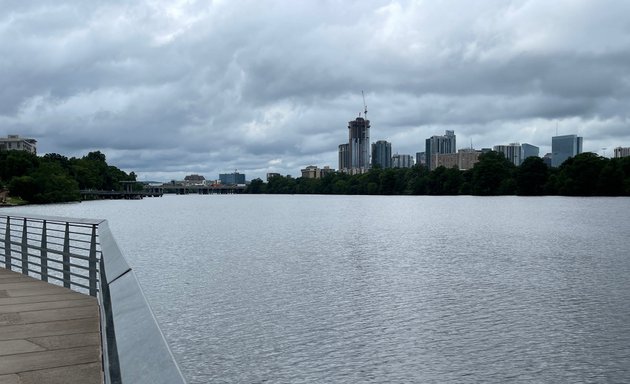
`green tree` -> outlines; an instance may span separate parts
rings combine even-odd
[[[624,175],[623,171],[619,165],[619,162],[610,160],[606,160],[606,164],[602,169],[599,175],[597,183],[597,194],[607,196],[619,196],[624,195]]]
[[[557,190],[559,194],[573,196],[592,196],[597,194],[599,176],[608,160],[590,152],[586,152],[577,155],[566,160],[559,168],[557,183]]]
[[[30,176],[25,175],[23,176],[18,176],[13,178],[9,184],[9,191],[12,196],[20,197],[22,199],[29,202],[34,202],[36,193],[39,193],[39,189],[37,183],[34,178]]]
[[[78,184],[74,179],[70,177],[66,170],[56,163],[48,163],[42,165],[38,170],[33,173],[33,177],[37,185],[38,191],[33,198],[32,202],[39,203],[55,203],[73,201],[79,201],[80,197]]]
[[[396,173],[394,169],[389,168],[382,171],[379,176],[380,182],[380,194],[385,195],[390,195],[395,194],[396,188]]]
[[[257,179],[252,180],[245,190],[245,193],[253,194],[257,194],[264,193],[265,183],[259,178],[255,178]]]
[[[493,151],[479,155],[479,162],[474,165],[472,172],[472,193],[475,195],[496,195],[514,193],[515,183],[511,178],[515,167],[511,162],[507,160],[503,154]]]
[[[458,195],[463,181],[463,177],[461,171],[456,168],[445,168],[444,166],[440,166],[430,173],[428,177],[428,193],[432,195]]]
[[[0,151],[0,180],[10,181],[14,177],[24,176],[34,171],[40,165],[40,159],[34,154],[24,151],[11,150],[7,151]]]
[[[549,176],[549,167],[544,162],[542,158],[536,157],[527,157],[524,161],[516,170],[516,187],[518,195],[530,196],[545,195],[545,185],[547,184]]]

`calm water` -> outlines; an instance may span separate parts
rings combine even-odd
[[[518,382],[565,383],[630,383],[630,198],[407,197],[327,196],[202,196],[190,195],[130,201],[108,201],[63,205],[19,208],[20,212],[106,219],[139,279],[189,383],[495,383]]]

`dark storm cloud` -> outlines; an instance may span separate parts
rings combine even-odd
[[[587,151],[630,144],[628,109],[630,94],[630,3],[623,1],[512,1],[496,0],[427,2],[423,1],[226,1],[0,1],[3,11],[0,18],[0,134],[16,133],[38,139],[40,152],[57,152],[77,157],[91,150],[102,150],[111,162],[148,179],[181,177],[190,172],[216,178],[219,172],[238,169],[253,177],[272,171],[297,175],[300,167],[311,164],[336,166],[336,146],[347,140],[347,122],[364,109],[360,91],[365,90],[374,139],[389,139],[400,154],[423,151],[425,138],[454,128],[461,147],[473,140],[476,147],[519,141],[541,146],[541,153],[547,151],[554,132],[583,134]]]

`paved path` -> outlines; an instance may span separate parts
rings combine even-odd
[[[0,384],[24,384],[31,383],[54,384],[102,384],[101,351],[98,302],[95,298],[0,268]]]

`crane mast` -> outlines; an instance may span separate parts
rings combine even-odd
[[[364,92],[362,89],[362,93],[364,108],[364,118],[367,119],[367,112],[368,114],[367,106],[365,101],[365,97]]]

